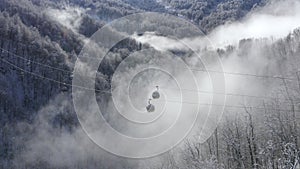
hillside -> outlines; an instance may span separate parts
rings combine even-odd
[[[118,158],[102,150],[98,153],[98,148],[87,138],[78,121],[72,102],[72,82],[74,65],[79,54],[88,39],[99,29],[114,20],[132,14],[142,12],[157,12],[171,14],[190,21],[208,35],[213,34],[220,26],[240,21],[270,3],[265,0],[193,0],[189,1],[179,0],[29,0],[0,0],[0,127],[0,168],[144,168],[143,164],[150,168],[251,168],[288,168],[300,161],[299,138],[299,104],[299,80],[275,82],[271,80],[257,81],[252,79],[238,82],[245,85],[241,89],[249,90],[249,94],[253,88],[260,88],[256,94],[275,95],[275,99],[252,102],[246,99],[247,108],[243,109],[226,110],[227,114],[212,137],[206,142],[200,146],[197,140],[188,140],[182,150],[176,150],[170,155],[164,155],[157,161],[143,162],[126,159]],[[268,37],[243,39],[239,39],[239,45],[227,44],[226,48],[213,49],[204,54],[210,55],[219,54],[225,66],[228,62],[240,65],[227,64],[231,67],[244,67],[244,72],[251,71],[265,75],[279,74],[288,77],[299,78],[298,74],[300,47],[300,30],[293,28],[292,32],[281,38],[273,39]],[[155,49],[151,44],[143,43],[131,37],[118,43],[114,48],[110,49],[110,53],[99,66],[95,87],[98,91],[111,89],[113,75],[119,65],[132,53],[146,49]],[[104,95],[96,91],[97,101],[102,102],[108,102],[110,95]],[[189,54],[179,51],[171,51],[186,60],[193,62]],[[280,102],[280,98],[288,100],[288,104]],[[125,126],[114,124],[120,129],[126,129]],[[107,118],[113,118],[107,110]],[[237,103],[231,98],[229,103]],[[248,88],[247,83],[254,84]],[[255,66],[248,69],[250,64]],[[256,109],[250,107],[261,107]]]

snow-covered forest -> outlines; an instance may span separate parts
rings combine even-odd
[[[300,17],[300,3],[296,0],[179,0],[0,0],[0,145],[0,168],[107,168],[125,169],[129,168],[166,169],[235,169],[244,168],[266,169],[300,169],[300,21],[296,20]],[[75,63],[82,49],[96,31],[116,19],[132,14],[143,12],[153,12],[166,13],[187,20],[202,30],[205,35],[213,41],[214,47],[206,46],[201,37],[188,39],[191,46],[204,45],[200,50],[205,56],[219,55],[223,65],[228,88],[226,104],[223,115],[212,135],[204,142],[195,135],[190,135],[177,146],[168,152],[149,159],[139,159],[121,158],[101,149],[89,139],[81,127],[74,109],[72,97],[72,80]],[[110,94],[104,94],[96,91],[108,90],[112,88],[113,75],[117,68],[130,54],[147,49],[159,50],[165,48],[161,42],[168,41],[167,45],[178,45],[162,35],[153,35],[135,35],[120,42],[111,49],[98,68],[95,85],[97,101],[109,103]],[[172,51],[188,63],[197,64],[190,52]],[[109,111],[105,110],[105,115],[115,127],[126,131],[126,125],[118,125]],[[184,32],[184,28],[179,27],[169,31]],[[155,29],[166,30],[163,26]]]

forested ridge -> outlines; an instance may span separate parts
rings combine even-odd
[[[71,95],[72,71],[77,57],[84,44],[84,40],[89,37],[105,24],[120,17],[139,12],[148,11],[164,12],[182,17],[190,20],[207,34],[219,25],[241,19],[249,12],[265,5],[266,1],[262,0],[219,0],[215,1],[203,0],[182,1],[178,0],[163,0],[159,1],[149,0],[136,1],[132,0],[67,0],[56,0],[52,1],[36,0],[0,0],[0,109],[0,168],[140,168],[136,163],[131,163],[126,160],[105,159],[100,155],[91,154],[84,157],[75,157],[64,164],[56,164],[54,158],[48,161],[46,157],[55,155],[49,148],[41,149],[43,155],[35,154],[27,143],[38,138],[43,140],[41,132],[47,132],[60,137],[67,133],[70,141],[80,138],[79,126],[76,115],[73,109]],[[275,82],[266,80],[265,83],[275,86],[271,91],[272,99],[261,100],[259,105],[247,105],[242,109],[226,109],[224,117],[214,134],[208,141],[201,145],[197,139],[186,140],[183,147],[161,157],[161,161],[149,164],[147,168],[244,168],[297,169],[300,160],[299,101],[300,85],[298,68],[300,49],[300,30],[296,29],[285,38],[270,42],[263,39],[242,39],[237,47],[231,46],[216,51],[225,59],[233,55],[243,58],[251,58],[250,50],[259,48],[260,53],[273,61],[269,64],[277,67],[276,74],[289,75],[296,80],[279,79]],[[101,90],[110,88],[111,77],[118,64],[132,52],[149,47],[131,39],[127,39],[111,50],[113,57],[105,59],[99,69],[99,75],[96,82],[96,89]],[[55,20],[44,9],[63,11],[68,8],[78,8],[85,12],[77,15],[81,17],[79,25],[70,20],[73,29]],[[86,150],[73,150],[84,155],[90,150],[96,148],[88,144]],[[36,121],[42,117],[47,127]],[[268,67],[259,73],[269,74]],[[66,149],[69,155],[73,152]],[[39,128],[43,129],[40,133]]]
[[[214,28],[229,21],[233,21],[241,18],[246,15],[249,11],[265,4],[267,2],[264,0],[248,0],[242,1],[218,0],[214,1],[198,0],[187,1],[175,0],[162,0],[162,2],[166,4],[173,9],[173,12],[182,16],[184,16],[199,25],[199,26],[203,31],[208,32]]]

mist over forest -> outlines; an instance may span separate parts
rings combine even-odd
[[[300,33],[300,1],[295,0],[128,0],[0,0],[0,168],[61,169],[65,168],[136,169],[300,169],[300,164]],[[82,125],[81,117],[76,110],[76,95],[85,90],[91,80],[89,76],[94,78],[93,94],[105,120],[117,131],[129,137],[149,137],[168,129],[177,119],[176,112],[186,114],[186,123],[193,120],[190,116],[199,111],[199,121],[183,140],[170,150],[150,158],[124,158],[99,147],[90,136]],[[123,117],[135,110],[146,111],[145,106],[152,103],[155,107],[154,116],[159,110],[166,111],[159,122],[143,127],[136,123],[127,122]],[[156,144],[138,145],[133,148],[120,140],[97,137],[108,144],[118,142],[114,147],[128,154],[138,154],[148,148],[157,149]],[[137,32],[133,29],[136,23],[127,21],[126,17],[146,13],[150,16],[164,16],[160,18],[147,17],[139,22],[142,33]],[[97,68],[96,74],[89,74],[96,63],[83,55],[86,49],[96,56],[108,51]],[[211,80],[222,75],[224,80],[225,92],[217,92]],[[102,39],[108,43],[123,36],[127,37],[109,48],[103,44],[103,48],[95,45],[93,40]],[[148,101],[157,84],[163,102],[154,99]],[[172,73],[169,74],[153,68],[147,71],[142,68],[156,64]],[[224,106],[212,103],[213,97],[220,98],[225,97]],[[174,134],[166,140],[161,145],[171,142],[177,138]],[[111,33],[104,35],[97,35],[97,31],[103,29]],[[174,20],[163,19],[175,17],[184,22],[179,24]],[[218,69],[217,61],[221,63],[222,70]],[[192,72],[194,79],[186,78]],[[182,87],[178,87],[179,82],[185,82]],[[86,105],[93,112],[95,107]],[[196,29],[202,34],[193,34]],[[88,97],[82,104],[90,102]],[[124,17],[121,23],[115,21]],[[135,109],[128,106],[129,102]],[[178,133],[182,132],[179,126]]]

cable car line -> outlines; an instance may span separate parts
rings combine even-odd
[[[263,98],[268,99],[280,99],[278,98],[269,97],[263,96],[256,96],[243,94],[227,93],[221,93],[215,92],[203,91],[187,89],[182,89],[180,90],[187,91],[212,94],[224,95],[241,97],[245,97],[263,99]],[[231,74],[243,76],[250,76],[268,78],[287,79],[291,80],[293,79],[289,78],[277,76],[256,75],[252,74],[238,73],[226,72],[209,70],[195,69],[191,69],[193,70],[205,72],[211,71],[212,72],[218,73]],[[29,61],[35,64],[61,71],[70,73],[74,73],[71,71],[65,70],[60,68],[54,67],[44,64],[27,59],[19,55],[13,53],[0,47],[1,51],[3,52],[3,51],[11,54],[12,55],[21,59]],[[22,69],[12,63],[10,63],[8,64],[15,66],[13,67],[18,67],[18,69],[20,69],[25,72],[35,74],[35,75],[41,77],[39,78],[44,78],[49,80],[51,78],[44,77],[29,71],[27,71],[24,69]],[[71,84],[67,84],[62,82],[58,82],[68,86],[72,86]],[[104,92],[101,90],[97,90],[95,89],[96,92]],[[164,89],[171,90],[175,90],[173,89],[166,88]],[[53,79],[52,79],[52,81],[57,81]],[[94,90],[92,89],[86,89],[88,90]],[[81,89],[82,88],[86,88],[81,86]],[[3,62],[8,62],[7,60]],[[91,77],[89,78],[93,78],[93,79],[95,78]],[[285,99],[283,100],[287,100],[289,99]],[[2,59],[1,59],[2,61],[4,60]],[[76,86],[79,87],[80,87],[80,86]]]
[[[23,69],[6,60],[2,58],[0,58],[1,60],[2,61],[6,63],[15,68],[32,75],[35,76],[40,77],[38,78],[44,79],[61,84],[69,86],[74,87],[80,88],[85,90],[89,90],[111,94],[111,92],[109,91],[98,90],[75,85],[69,84],[62,82],[49,78],[45,77],[29,71]],[[224,105],[211,104],[205,103],[196,103],[192,102],[178,101],[166,100],[164,101],[170,102],[183,103],[190,104],[194,104],[208,106],[220,106],[230,108],[245,108],[252,109],[250,108],[257,109],[268,110],[285,111],[291,111],[293,110],[281,109],[273,109],[261,107],[243,106]]]
[[[297,78],[285,77],[281,76],[277,76],[261,75],[253,74],[245,73],[231,72],[211,70],[200,69],[192,68],[190,69],[194,71],[204,72],[208,72],[208,73],[210,72],[224,74],[234,75],[241,76],[247,76],[261,78],[269,78],[276,79],[285,80],[298,81],[298,79]]]
[[[193,104],[197,105],[210,106],[215,106],[228,108],[232,108],[249,109],[256,109],[267,110],[284,111],[292,111],[294,110],[287,109],[283,109],[269,108],[263,107],[247,106],[243,106],[227,105],[226,104],[222,105],[217,104],[203,103],[188,102],[182,101],[166,100],[163,101],[170,102],[178,103]],[[295,111],[297,111],[296,109]]]
[[[228,93],[215,92],[205,91],[200,90],[186,89],[182,89],[166,88],[162,88],[160,89],[169,90],[175,90],[180,91],[180,90],[184,91],[195,92],[209,94],[224,95],[230,96],[245,97],[253,98],[264,99],[268,99],[277,100],[275,99],[284,100],[290,100],[288,99],[282,99],[273,97],[263,96],[248,95],[244,94]]]
[[[39,78],[48,80],[54,82],[68,86],[73,87],[81,88],[81,89],[94,91],[99,92],[111,94],[111,92],[107,91],[94,89],[88,88],[81,86],[74,85],[66,83],[56,80],[46,77],[40,75],[26,70],[21,68],[6,60],[2,58],[0,58],[1,60],[2,61],[6,63],[15,68],[27,73],[32,75],[35,76],[39,77]]]
[[[277,79],[281,79],[297,81],[299,80],[296,78],[287,77],[279,76],[262,75],[246,73],[232,72],[220,71],[214,70],[210,70],[195,68],[190,68],[190,70],[202,72],[206,72],[208,73],[210,72],[224,74],[234,75],[241,76],[247,76],[261,78],[268,78]],[[1,50],[5,52],[9,53],[21,59],[29,61],[36,64],[50,68],[51,68],[62,71],[67,72],[73,73],[73,71],[69,71],[55,67],[44,64],[38,62],[32,61],[14,53],[9,51],[5,49],[0,47]]]
[[[2,58],[1,59],[2,61],[20,70],[38,77],[44,79],[45,79],[68,86],[72,86],[80,88],[87,90],[89,90],[102,93],[112,93],[109,91],[100,90],[89,88],[87,88],[82,86],[78,86],[70,84],[69,84],[62,82],[49,78],[42,76],[32,72],[26,70],[21,68],[6,60]],[[226,95],[241,97],[245,97],[261,99],[265,99],[282,100],[287,100],[289,99],[272,98],[274,97],[258,96],[248,95],[242,94],[226,93]],[[214,94],[225,95],[225,93],[219,93],[215,92],[203,91],[187,89],[180,89],[184,91],[196,92],[203,93]],[[180,91],[181,90],[168,88],[163,88],[161,89],[168,90],[176,90]]]
[[[7,50],[0,47],[1,50],[5,52],[15,56],[16,57],[26,61],[28,61],[35,64],[46,67],[50,68],[64,72],[68,73],[72,73],[72,71],[70,71],[56,67],[53,67],[49,65],[40,63],[40,62],[33,61],[29,59],[27,59],[18,55]]]
[[[56,67],[51,66],[49,65],[34,61],[31,60],[16,54],[0,47],[1,51],[4,52],[8,53],[14,56],[23,60],[28,61],[37,65],[38,65],[49,68],[60,71],[73,74],[73,71],[70,71]],[[95,78],[90,76],[89,76],[85,76],[93,79]],[[98,74],[99,75],[103,77],[104,77],[104,75]]]

